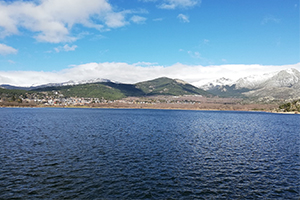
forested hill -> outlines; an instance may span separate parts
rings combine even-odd
[[[144,95],[144,93],[133,85],[129,84],[121,84],[110,82],[101,82],[99,83],[95,83],[83,84],[71,86],[61,86],[51,87],[41,88],[33,90],[33,91],[42,92],[47,92],[56,91],[63,95],[65,97],[74,97],[95,98],[101,98],[109,100],[112,100],[121,99],[125,97],[132,96],[140,96]]]
[[[181,80],[176,79],[172,79],[164,77],[163,77],[161,78],[160,78],[148,81],[141,82],[136,84],[136,88],[138,88],[142,90],[146,95],[172,95],[176,96],[183,95],[197,95],[210,96],[211,94],[202,89],[196,87]]]

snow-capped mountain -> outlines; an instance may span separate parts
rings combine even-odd
[[[236,81],[231,82],[229,81],[227,82],[228,79],[224,78],[219,79],[201,86],[200,88],[204,89],[216,95],[225,96],[241,96],[261,98],[274,99],[284,99],[288,98],[291,99],[295,99],[300,98],[300,73],[298,70],[291,68],[293,69],[288,69],[277,72],[270,73],[259,75],[253,75],[241,78]]]
[[[299,89],[300,81],[300,73],[298,70],[294,69],[290,69],[286,70],[283,70],[278,73],[272,77],[261,84],[261,87],[295,87],[293,88],[298,87]]]
[[[257,88],[263,83],[277,74],[279,72],[274,72],[272,73],[267,73],[260,75],[253,75],[241,78],[237,80],[234,84],[236,84],[236,87],[237,89],[242,88],[246,88],[253,89]]]
[[[82,80],[78,81],[74,81],[72,80],[67,82],[59,83],[51,83],[43,85],[37,86],[39,87],[43,87],[60,86],[68,86],[73,85],[86,84],[90,83],[103,82],[112,82],[112,81],[108,79],[96,78],[97,79]]]
[[[50,87],[67,86],[77,85],[82,84],[94,83],[101,82],[115,82],[108,79],[97,78],[95,79],[83,80],[77,81],[73,81],[73,80],[65,82],[59,83],[52,83],[40,85],[34,85],[30,87],[23,87],[8,85],[0,85],[1,88],[10,89],[14,89],[31,90],[41,88]]]

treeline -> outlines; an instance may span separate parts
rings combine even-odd
[[[279,106],[279,109],[285,112],[293,112],[295,111],[300,112],[300,98],[299,100],[295,100],[291,102],[286,103]]]
[[[27,96],[30,92],[22,90],[13,90],[0,88],[0,101],[3,102],[15,102],[22,103],[22,98],[26,98]]]

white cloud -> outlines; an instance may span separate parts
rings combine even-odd
[[[254,74],[260,74],[277,71],[290,68],[294,68],[300,71],[300,63],[292,65],[282,65],[278,66],[266,65],[232,65],[228,64],[224,65],[218,65],[204,66],[198,65],[194,66],[188,65],[184,65],[179,63],[166,67],[154,65],[150,65],[151,63],[130,64],[124,63],[116,63],[90,63],[71,67],[57,72],[29,71],[0,71],[0,84],[7,84],[23,86],[39,85],[42,84],[60,82],[65,82],[71,80],[84,80],[98,78],[104,78],[124,83],[135,83],[160,77],[178,78],[197,86],[203,85],[209,81],[223,77],[229,78],[234,80],[236,79]]]
[[[164,9],[171,9],[182,8],[186,8],[193,7],[201,3],[201,1],[199,0],[163,0],[163,3],[158,6],[159,8]]]
[[[106,30],[110,28],[115,28],[123,26],[127,24],[125,20],[125,15],[129,13],[128,11],[116,12],[108,2],[108,0],[75,0],[69,1],[54,0],[26,1],[19,0],[10,2],[0,1],[0,37],[3,38],[10,35],[20,34],[20,28],[24,28],[34,33],[35,37],[38,41],[55,43],[64,42],[70,42],[74,41],[78,38],[72,35],[72,28],[75,24],[79,24],[85,27],[101,30]]]
[[[159,2],[158,6],[157,7],[161,9],[168,9],[185,8],[190,8],[200,4],[201,2],[201,0],[140,0],[138,1],[147,2]]]
[[[139,62],[137,63],[132,64],[135,66],[154,66],[158,64],[158,63],[144,62]]]
[[[12,47],[8,46],[4,44],[0,44],[0,54],[3,55],[11,54],[15,54],[19,51],[18,50]]]
[[[131,21],[138,24],[144,24],[147,19],[143,17],[135,15],[131,17]]]
[[[11,64],[15,64],[16,62],[12,60],[8,60],[9,63]]]
[[[281,21],[281,20],[277,18],[272,15],[267,15],[269,16],[265,16],[263,20],[261,22],[262,25],[266,24],[270,22],[276,23],[280,23]]]
[[[156,2],[158,0],[140,0],[138,1],[147,2]]]
[[[163,21],[163,18],[156,18],[154,19],[152,20],[154,21]]]
[[[66,44],[67,45],[63,45],[65,46],[63,47],[65,51],[74,51],[77,47],[77,45],[69,46]]]
[[[127,22],[126,22],[125,18],[125,14],[128,14],[125,12],[120,12],[118,13],[110,13],[105,16],[105,24],[110,28],[116,28],[124,26],[129,23]]]
[[[57,53],[63,51],[67,51],[65,52],[71,51],[75,51],[75,49],[79,46],[75,45],[69,46],[67,43],[66,45],[57,47],[58,48],[54,48],[54,49]]]
[[[201,54],[198,52],[194,52],[188,51],[188,52],[193,58],[202,59]]]
[[[185,23],[189,23],[190,21],[189,22],[189,17],[183,14],[179,14],[177,17],[181,22]]]
[[[204,44],[208,44],[210,41],[211,40],[205,39],[203,41]]]

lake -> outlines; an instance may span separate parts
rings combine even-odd
[[[292,115],[256,112],[214,111],[147,110],[137,109],[103,109],[57,108],[0,108],[0,199],[155,199],[299,199],[300,195],[300,115]]]

